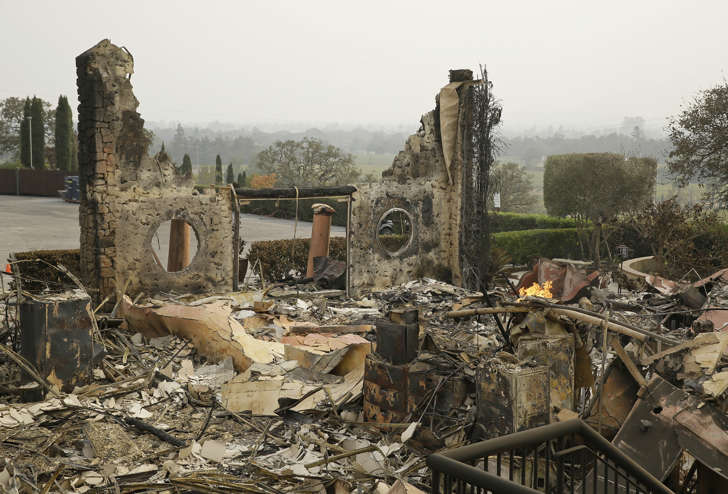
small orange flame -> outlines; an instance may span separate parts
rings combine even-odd
[[[542,285],[536,282],[528,288],[522,288],[519,290],[519,294],[521,297],[530,296],[534,296],[548,298],[554,298],[551,291],[552,285],[552,281],[547,281]]]

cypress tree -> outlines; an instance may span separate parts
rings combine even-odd
[[[183,159],[182,165],[180,170],[182,175],[187,178],[192,177],[192,166],[191,159],[189,155],[185,153]]]
[[[219,153],[216,157],[215,180],[215,184],[218,185],[222,185],[223,181],[223,179],[222,162]]]
[[[225,183],[230,184],[234,182],[234,175],[233,166],[230,162],[226,170],[226,178]]]
[[[247,178],[245,169],[242,173],[242,176],[241,187],[246,187],[247,185]]]
[[[164,161],[170,161],[170,158],[166,151],[166,149],[164,141],[163,140],[160,150],[156,156],[156,159],[161,162]]]
[[[45,124],[43,114],[43,107],[42,100],[34,96],[31,103],[31,115],[32,119],[31,123],[32,159],[32,166],[36,169],[41,169],[44,167],[45,157]]]
[[[56,166],[58,170],[67,171],[72,171],[72,142],[73,136],[71,108],[66,97],[62,95],[59,98],[55,116],[55,144]]]
[[[31,115],[31,99],[26,98],[23,109],[23,117],[20,126],[20,161],[24,167],[31,167],[30,158],[30,143],[29,122],[28,120]]]

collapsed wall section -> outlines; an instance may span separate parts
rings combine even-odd
[[[191,179],[180,176],[165,152],[152,157],[147,154],[152,135],[144,129],[144,122],[137,110],[139,103],[132,91],[133,57],[126,49],[114,45],[108,40],[103,40],[76,58],[79,107],[79,178],[81,193],[79,216],[81,231],[81,271],[84,282],[94,298],[98,301],[124,291],[132,295],[141,291],[152,293],[162,290],[192,291],[231,289],[233,276],[233,203],[230,191],[210,189],[202,193],[195,192]],[[198,241],[198,251],[191,263],[181,271],[168,273],[152,249],[151,240],[163,220],[184,219],[191,226]]]
[[[359,186],[353,198],[351,233],[352,241],[350,261],[351,276],[354,291],[360,293],[368,289],[380,289],[420,277],[430,277],[462,286],[469,276],[463,268],[465,245],[462,241],[462,232],[471,230],[463,223],[465,217],[469,222],[481,212],[465,212],[466,195],[476,193],[470,185],[475,177],[468,177],[467,160],[472,160],[472,88],[481,81],[473,81],[471,71],[451,71],[451,80],[437,95],[435,109],[422,116],[419,130],[408,138],[403,149],[395,158],[391,167],[382,173],[382,182]],[[398,218],[405,218],[392,234],[383,229],[394,212],[401,211]],[[391,249],[386,243],[400,235],[400,249]]]

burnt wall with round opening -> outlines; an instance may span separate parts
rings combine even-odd
[[[198,235],[194,228],[186,221],[182,219],[172,219],[161,223],[151,238],[151,245],[155,263],[168,272],[177,272],[183,270],[191,264],[197,254],[199,243]]]
[[[393,208],[386,211],[379,220],[377,225],[375,234],[378,245],[391,256],[398,256],[405,252],[412,242],[413,238],[413,219],[409,212],[401,208]]]

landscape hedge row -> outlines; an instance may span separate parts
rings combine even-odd
[[[528,214],[518,213],[500,212],[498,213],[490,213],[489,221],[490,225],[490,229],[492,233],[515,231],[538,229],[551,229],[574,228],[577,226],[576,221],[570,218],[562,218],[539,214]]]
[[[241,213],[267,216],[286,219],[294,219],[296,216],[296,200],[280,199],[282,200],[270,200],[252,201],[247,205],[241,206]],[[313,218],[313,212],[311,208],[313,204],[322,203],[330,205],[336,211],[332,218],[332,224],[336,226],[346,226],[347,222],[347,210],[346,203],[340,203],[335,200],[325,199],[300,199],[298,202],[298,217],[299,221],[304,221],[311,222]]]
[[[252,243],[248,255],[249,273],[255,265],[255,274],[260,275],[259,268],[254,264],[259,261],[266,281],[275,281],[290,278],[290,270],[296,271],[300,277],[305,273],[308,257],[310,239],[286,239],[284,240],[262,241]],[[329,257],[337,260],[346,261],[346,239],[342,237],[332,237],[330,243]]]
[[[492,233],[537,229],[548,229],[575,228],[577,225],[575,219],[555,217],[541,214],[530,214],[502,212],[490,214],[490,228]],[[241,207],[241,213],[253,214],[288,219],[295,219],[296,200],[266,200],[264,201],[253,201],[249,204]],[[327,199],[300,199],[298,206],[299,210],[298,217],[300,221],[312,221],[313,214],[310,206],[316,203],[326,203],[333,207],[336,211],[332,219],[332,224],[338,226],[346,226],[346,204]]]
[[[502,249],[510,256],[513,263],[520,264],[526,264],[539,257],[579,259],[583,256],[582,252],[588,252],[585,245],[583,251],[576,227],[575,228],[537,229],[515,231],[500,232],[492,235],[492,246]]]

